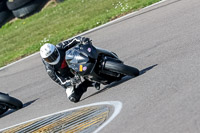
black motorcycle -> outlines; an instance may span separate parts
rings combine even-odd
[[[21,101],[15,98],[10,96],[7,94],[1,93],[0,91],[0,115],[1,115],[6,112],[9,108],[12,109],[19,109],[23,107],[23,105]]]
[[[106,85],[118,80],[119,80],[123,79],[121,78],[127,75],[132,76],[137,76],[139,75],[139,71],[138,69],[124,64],[118,57],[115,53],[99,48],[93,46],[91,42],[90,42],[86,44],[79,44],[76,46],[66,51],[65,58],[66,61],[70,69],[75,76],[76,81],[80,82],[84,79],[91,81],[100,85],[101,84]]]

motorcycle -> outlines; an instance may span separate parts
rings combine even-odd
[[[115,81],[121,80],[124,76],[128,75],[129,76],[137,76],[139,75],[139,71],[138,69],[124,64],[118,57],[114,52],[111,52],[107,50],[95,47],[91,42],[89,42],[85,44],[79,44],[66,51],[65,56],[65,60],[69,67],[71,71],[75,76],[73,77],[78,81],[74,84],[78,83],[77,84],[81,82],[85,79],[93,82],[100,85],[101,84],[106,85],[111,83]],[[101,89],[99,88],[95,86],[96,88]]]
[[[1,115],[6,112],[9,108],[12,109],[19,109],[23,107],[23,105],[21,101],[15,98],[8,95],[9,94],[1,93],[0,91],[0,115]]]

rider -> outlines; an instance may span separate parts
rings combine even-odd
[[[77,88],[76,88],[74,84],[76,81],[76,79],[73,74],[70,70],[66,63],[65,58],[65,52],[69,49],[75,46],[80,43],[82,44],[91,43],[90,39],[85,37],[81,37],[79,36],[72,39],[66,40],[56,45],[56,46],[52,44],[48,43],[44,44],[40,49],[40,54],[43,62],[45,66],[46,70],[48,74],[51,78],[53,80],[66,89],[66,94],[70,101],[74,102],[78,102],[80,99],[83,93],[87,91],[87,87],[94,85],[92,84],[94,83],[87,80],[86,80],[79,84]]]

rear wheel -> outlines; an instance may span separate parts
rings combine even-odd
[[[110,71],[126,75],[133,76],[138,76],[139,74],[139,70],[136,68],[117,62],[111,61],[106,61],[104,68]]]

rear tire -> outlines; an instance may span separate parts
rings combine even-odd
[[[112,61],[106,61],[104,68],[110,71],[126,75],[133,76],[137,76],[139,75],[139,71],[138,69],[124,64]]]
[[[12,109],[19,109],[23,107],[23,105],[21,101],[15,98],[3,93],[0,93],[0,104],[5,105]]]

